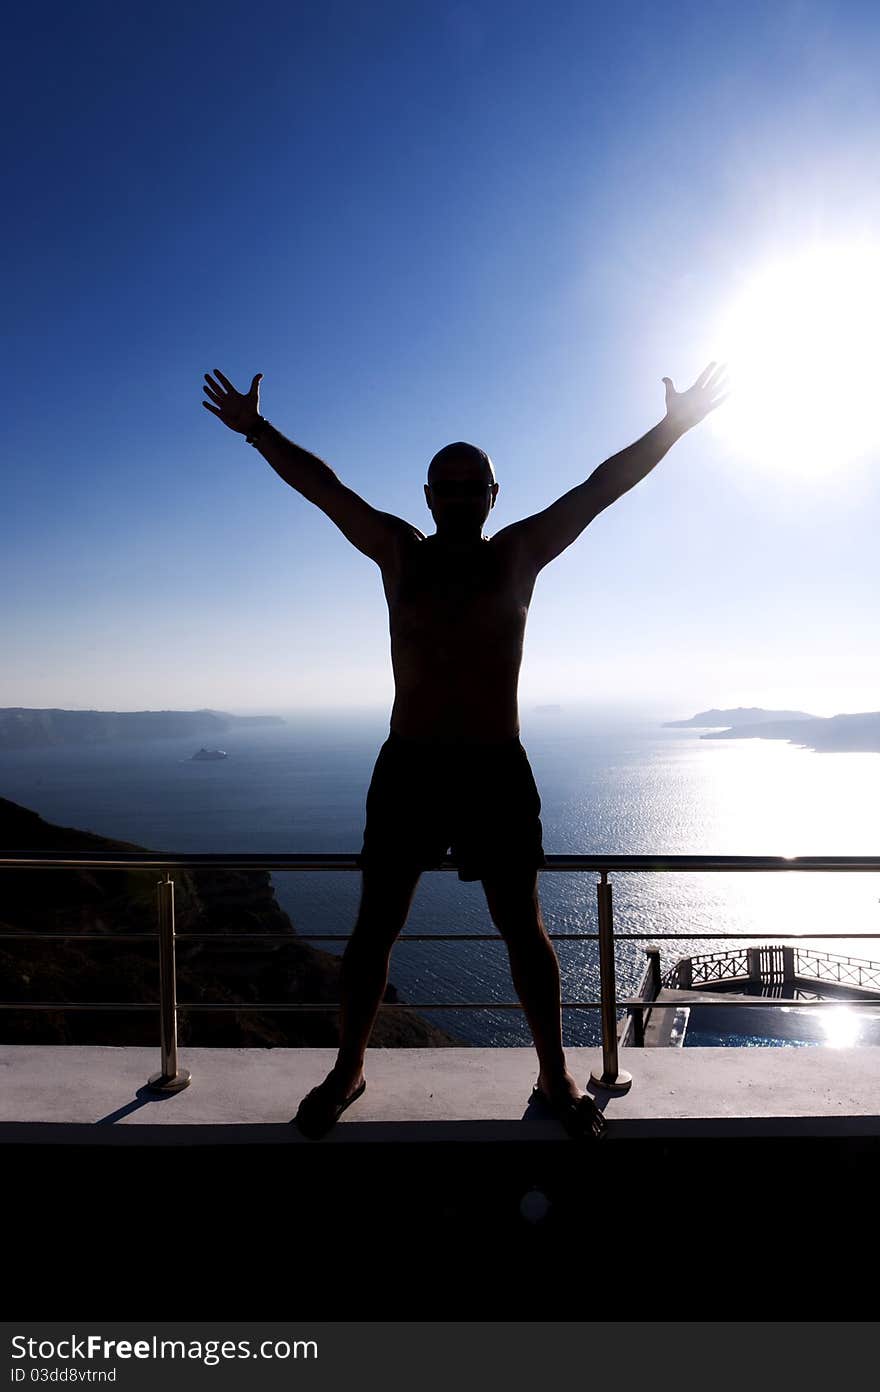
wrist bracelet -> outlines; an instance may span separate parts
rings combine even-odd
[[[247,443],[256,446],[259,438],[268,424],[267,420],[261,416],[257,418],[257,422],[250,432],[246,434],[246,439]]]

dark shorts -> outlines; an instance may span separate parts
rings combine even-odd
[[[448,855],[456,862],[459,880],[472,881],[518,869],[538,869],[546,864],[542,845],[541,802],[526,752],[518,737],[501,743],[439,745],[403,738],[392,731],[379,751],[367,796],[364,839],[359,865],[407,865],[420,870],[435,869]]]

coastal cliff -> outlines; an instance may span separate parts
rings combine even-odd
[[[294,925],[278,903],[267,871],[174,870],[178,1003],[218,1003],[229,1009],[202,1013],[180,1009],[178,1035],[181,1044],[217,1046],[332,1046],[338,1042],[336,1006],[322,1012],[236,1011],[237,1004],[267,1001],[323,1003],[339,1001],[339,957],[313,948],[297,937]],[[158,1000],[158,942],[76,941],[84,934],[155,934],[158,870],[58,870],[4,869],[0,881],[0,933],[61,932],[71,935],[66,941],[0,941],[2,996],[9,1001],[74,1002],[150,1002]],[[7,1043],[159,1044],[158,1011],[22,1011],[0,1010],[0,1041]],[[49,823],[31,810],[0,797],[0,850],[7,854],[28,850],[58,853],[150,852],[148,848]],[[370,1042],[375,1047],[432,1047],[462,1043],[410,1011],[380,1010]],[[278,942],[224,940],[224,934],[277,931]],[[216,932],[216,941],[187,942],[186,932]],[[399,998],[390,983],[383,998],[390,1004]]]

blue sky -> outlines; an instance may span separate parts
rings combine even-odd
[[[432,530],[421,488],[429,458],[446,441],[469,438],[491,454],[502,490],[487,533],[544,506],[662,418],[664,374],[686,387],[713,356],[724,307],[756,269],[813,239],[844,245],[878,225],[880,12],[868,3],[739,4],[263,3],[148,7],[31,5],[8,17],[3,96],[7,206],[4,266],[7,480],[0,532],[5,609],[0,704],[128,709],[391,706],[386,610],[377,568],[201,405],[203,372],[219,368],[244,389],[261,370],[263,413],[375,505]],[[805,478],[727,439],[719,411],[591,526],[538,580],[527,633],[520,701],[615,704],[685,715],[706,705],[792,705],[822,714],[878,708],[877,450]]]

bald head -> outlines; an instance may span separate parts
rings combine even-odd
[[[427,505],[437,525],[437,537],[459,542],[482,539],[482,527],[496,500],[498,489],[491,460],[485,451],[469,443],[460,441],[445,446],[431,460],[424,489]]]
[[[455,442],[444,447],[432,458],[428,470],[428,484],[433,485],[438,479],[453,478],[479,478],[490,484],[495,482],[494,468],[491,460],[484,450],[467,442]]]

